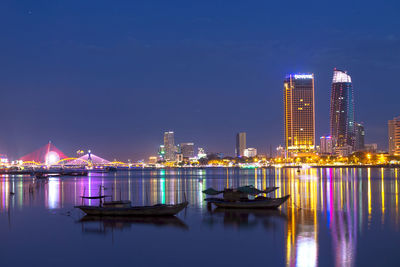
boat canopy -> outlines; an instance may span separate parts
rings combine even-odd
[[[100,199],[105,198],[110,196],[103,195],[101,196],[81,196],[82,199]]]
[[[208,189],[201,191],[204,193],[208,195],[216,195],[220,194],[224,192],[224,190],[222,191],[214,190],[216,189],[209,187],[211,188],[206,188]]]
[[[247,186],[245,186],[239,187],[235,189],[225,189],[221,191],[215,190],[216,189],[210,187],[202,192],[208,195],[216,195],[227,192],[227,191],[231,191],[233,190],[237,192],[250,195],[267,194],[279,188],[277,187],[268,187],[263,190],[260,190],[251,185]]]

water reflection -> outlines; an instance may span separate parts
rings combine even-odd
[[[78,221],[82,226],[82,232],[92,234],[106,234],[115,230],[120,231],[131,229],[135,225],[147,225],[159,227],[172,227],[181,229],[188,230],[189,228],[183,221],[178,218],[174,216],[168,217],[131,217],[112,217],[90,216],[86,215]]]
[[[189,209],[200,211],[203,224],[211,227],[219,225],[230,228],[241,229],[251,229],[255,228],[274,229],[284,226],[282,237],[285,241],[286,266],[316,266],[320,261],[321,250],[333,250],[331,254],[335,266],[355,266],[357,246],[361,233],[372,230],[373,225],[388,227],[394,231],[399,231],[398,186],[399,169],[349,168],[306,169],[297,174],[296,169],[264,169],[246,170],[220,169],[164,170],[145,170],[107,174],[93,174],[88,177],[64,177],[51,178],[47,181],[36,181],[28,176],[9,176],[5,175],[0,177],[0,212],[4,214],[11,209],[21,210],[31,207],[45,207],[50,210],[64,209],[81,204],[81,195],[97,195],[100,184],[105,187],[107,195],[111,195],[113,200],[128,199],[135,205],[150,205],[158,203],[175,203],[183,201],[186,196],[190,204]],[[291,199],[278,211],[272,212],[215,210],[211,213],[207,211],[202,190],[209,187],[221,190],[227,187],[237,187],[251,184],[260,189],[272,186],[278,186],[275,196],[280,197],[290,193]],[[134,224],[162,225],[187,228],[182,221],[160,223],[154,220],[146,221],[142,218],[138,221],[117,220],[93,218],[83,218],[81,222],[86,226],[87,222],[101,224],[100,229],[128,229]],[[321,239],[322,232],[329,232],[329,240]],[[94,205],[99,203],[92,199],[89,204]]]
[[[204,224],[210,227],[221,224],[225,227],[230,227],[239,229],[252,228],[256,227],[261,226],[265,229],[276,229],[277,225],[287,220],[287,216],[282,211],[278,210],[249,209],[229,209],[217,208],[209,211],[208,216],[203,220]]]

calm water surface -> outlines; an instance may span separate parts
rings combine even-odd
[[[270,170],[260,169],[252,170],[220,169],[200,170],[141,170],[103,174],[93,174],[88,177],[69,177],[51,178],[47,181],[35,181],[29,176],[0,176],[0,266],[76,266],[269,266],[400,266],[399,201],[399,181],[400,169],[305,169],[299,174],[294,170],[284,169]],[[175,218],[157,219],[135,218],[104,220],[87,217],[72,206],[81,204],[80,195],[97,195],[100,185],[106,186],[106,195],[111,195],[115,200],[130,199],[135,205],[182,202],[186,195],[190,203],[189,207]],[[201,191],[209,187],[220,189],[251,184],[260,189],[269,186],[280,186],[274,196],[292,195],[291,199],[278,211],[238,211],[208,210]],[[96,200],[87,203],[97,206]]]

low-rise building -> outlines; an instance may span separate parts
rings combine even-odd
[[[343,145],[345,146],[336,147],[335,150],[335,154],[339,156],[346,157],[350,155],[353,151],[352,146],[348,145]]]
[[[253,157],[257,156],[257,149],[255,148],[246,148],[244,151],[244,156],[247,157]]]
[[[364,148],[365,150],[365,151],[373,153],[376,153],[378,149],[378,145],[376,143],[373,143],[369,144],[365,144]]]
[[[334,150],[333,144],[333,140],[331,136],[321,136],[320,139],[320,148],[319,150],[320,154],[325,155],[329,155],[333,154]]]

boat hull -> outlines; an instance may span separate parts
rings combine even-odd
[[[175,215],[188,206],[188,202],[184,202],[174,205],[166,205],[160,204],[152,206],[123,207],[122,208],[116,207],[107,207],[85,206],[75,206],[84,212],[88,215],[101,216],[171,216]]]
[[[238,201],[232,201],[216,200],[208,201],[213,204],[217,207],[219,208],[230,209],[276,209],[279,207],[289,199],[290,195],[288,195],[281,198],[276,198],[264,200],[260,200]]]

